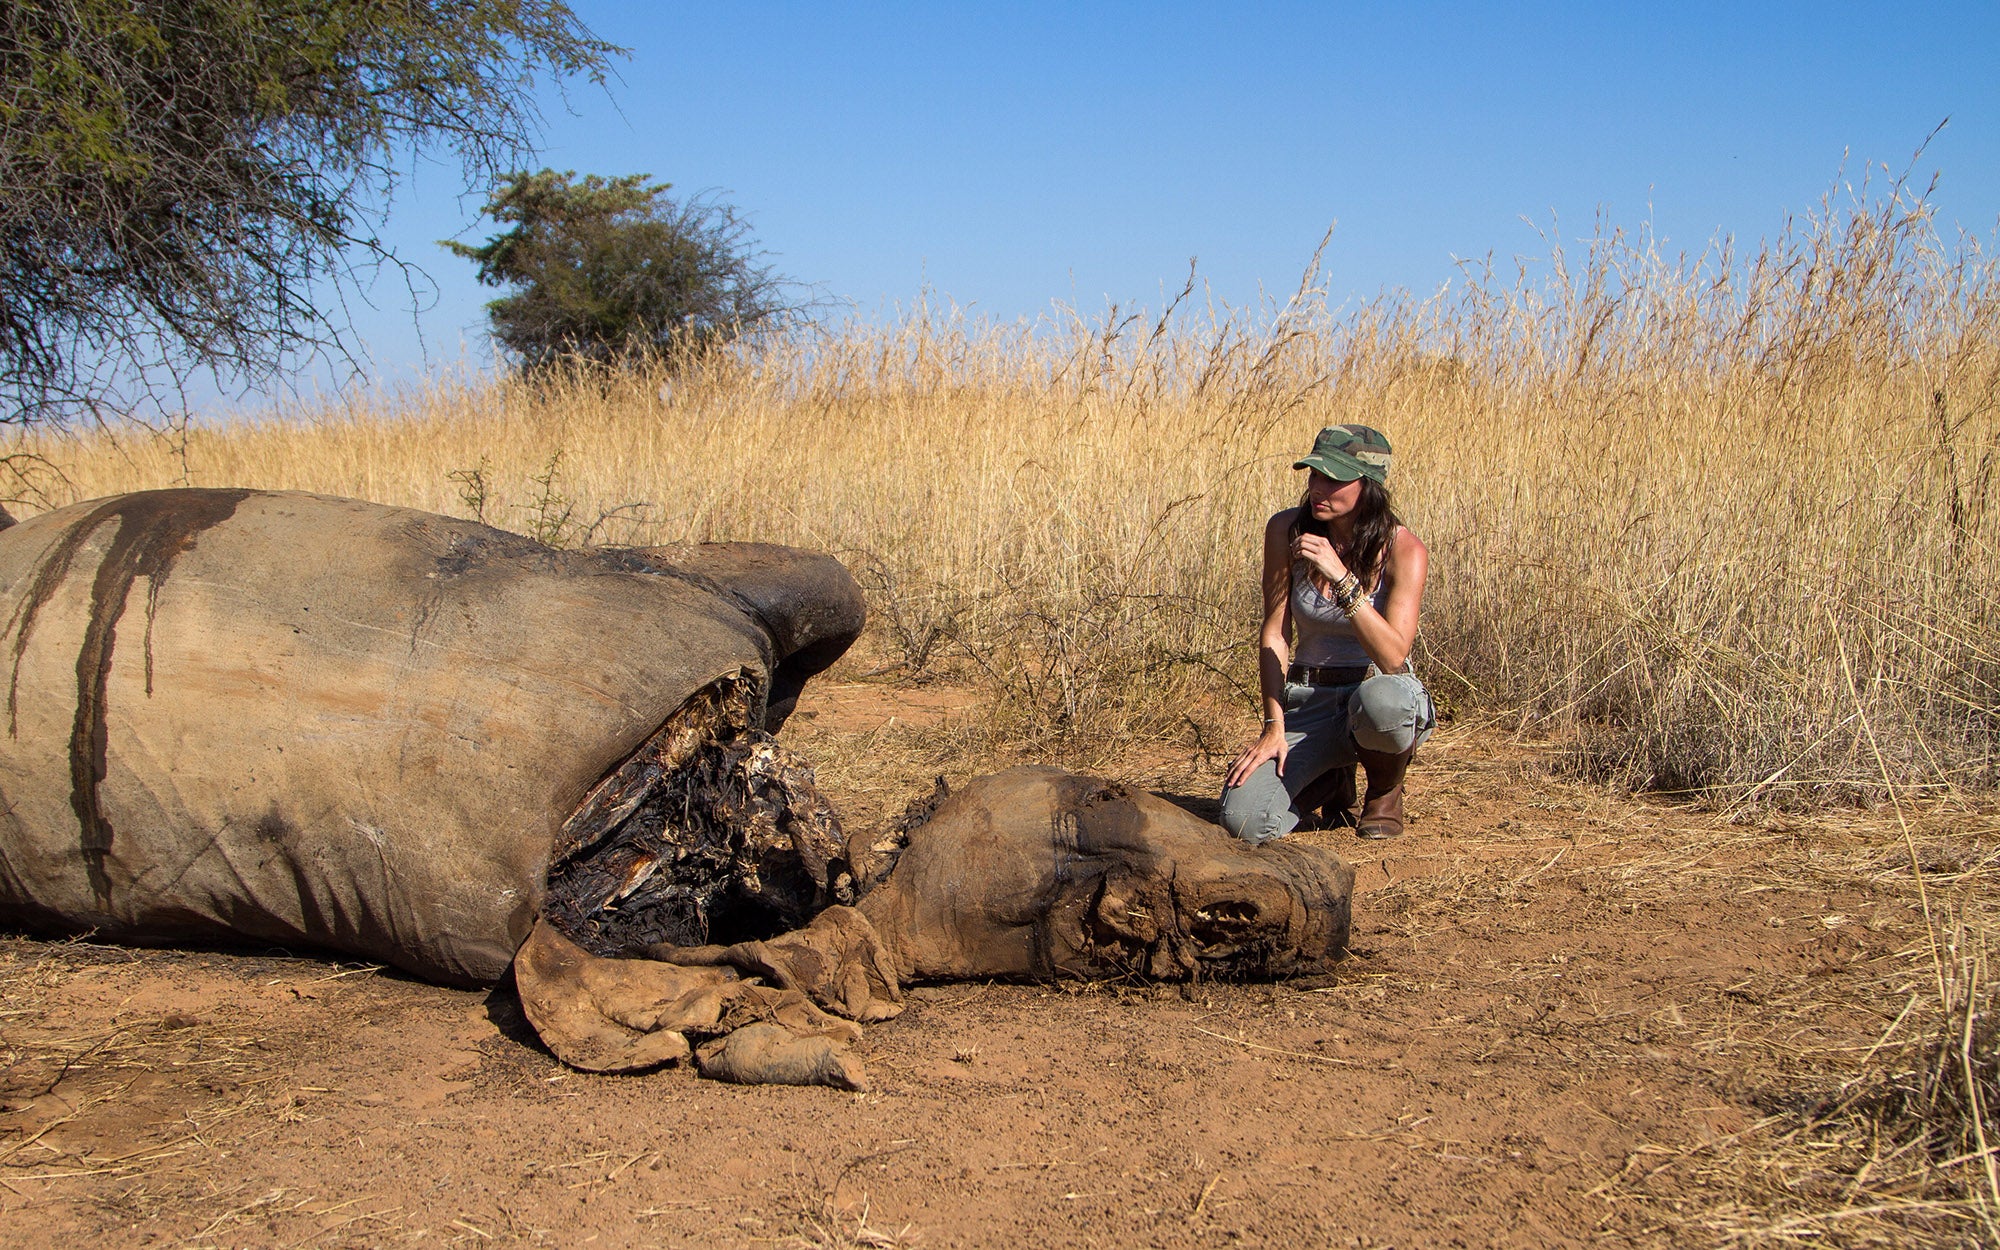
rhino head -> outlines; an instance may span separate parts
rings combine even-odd
[[[1345,953],[1353,872],[1327,851],[1290,841],[1253,848],[1164,799],[1120,785],[1047,767],[1020,767],[976,780],[946,799],[910,835],[891,872],[859,902],[903,981],[985,978],[1102,978],[1135,975],[1164,980],[1281,975],[1316,969]]]

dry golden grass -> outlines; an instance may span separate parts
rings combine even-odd
[[[1882,794],[1883,771],[1902,790],[1991,789],[2000,670],[1995,469],[2000,460],[2000,284],[1976,245],[1939,239],[1923,202],[1896,198],[1800,224],[1747,261],[1725,249],[1680,259],[1606,230],[1512,280],[1478,269],[1440,298],[1328,312],[1308,276],[1295,300],[1261,315],[1173,309],[1038,327],[994,326],[923,306],[898,324],[801,331],[664,375],[572,380],[543,387],[449,375],[420,390],[367,392],[230,426],[161,434],[123,427],[12,439],[19,503],[29,510],[134,488],[184,483],[306,489],[470,515],[561,543],[758,537],[839,552],[871,590],[878,634],[906,669],[976,668],[1003,694],[1013,730],[1066,757],[1117,734],[1235,736],[1229,703],[1253,686],[1254,559],[1260,521],[1299,489],[1290,463],[1321,424],[1363,420],[1393,437],[1399,505],[1436,553],[1419,668],[1449,703],[1503,710],[1564,738],[1580,766],[1621,783],[1739,804]]]
[[[1114,735],[1202,732],[1200,709],[1249,690],[1257,526],[1299,489],[1290,463],[1320,425],[1358,419],[1393,436],[1399,505],[1435,553],[1419,668],[1452,704],[1508,710],[1572,741],[1579,764],[1623,783],[1742,802],[1882,791],[1882,763],[1899,788],[1992,788],[2000,684],[2000,606],[1994,473],[2000,458],[2000,283],[1975,244],[1939,240],[1922,200],[1890,199],[1803,223],[1753,257],[1674,258],[1605,230],[1512,281],[1475,269],[1446,297],[1328,313],[1309,278],[1287,306],[1259,316],[1187,309],[1026,329],[922,307],[898,324],[801,331],[664,375],[531,386],[451,375],[411,392],[367,392],[237,425],[158,435],[125,428],[14,440],[22,503],[31,508],[175,482],[297,488],[478,516],[559,543],[767,537],[837,551],[870,587],[879,631],[903,666],[983,669],[1026,731],[1056,750]]]
[[[1310,273],[1286,305],[1249,314],[1194,306],[1030,326],[993,325],[925,305],[895,324],[801,329],[661,373],[526,384],[450,375],[417,390],[364,392],[238,424],[158,433],[112,424],[78,436],[16,434],[5,447],[21,512],[135,488],[184,484],[306,489],[473,516],[561,544],[752,538],[835,551],[870,591],[870,654],[908,680],[953,673],[980,680],[997,710],[978,730],[1018,752],[1087,765],[1145,738],[1226,754],[1244,730],[1253,678],[1256,534],[1300,489],[1290,464],[1322,424],[1359,420],[1391,435],[1399,506],[1435,554],[1418,667],[1444,701],[1552,738],[1581,775],[1680,796],[1731,817],[1855,801],[1958,801],[1995,788],[2000,709],[2000,272],[1974,241],[1940,237],[1922,196],[1901,188],[1800,222],[1752,255],[1665,256],[1647,239],[1604,228],[1512,276],[1477,266],[1440,297],[1328,310]],[[1969,887],[1926,899],[1927,946],[1879,990],[1898,1021],[1843,1085],[1698,1158],[1673,1160],[1741,1198],[1715,1209],[1713,1232],[1730,1241],[1869,1240],[1925,1203],[1951,1235],[2000,1241],[1990,910]],[[1901,880],[1921,889],[1923,837],[1909,835]]]

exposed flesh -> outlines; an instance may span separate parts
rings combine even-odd
[[[829,904],[853,902],[854,883],[838,818],[815,784],[811,768],[752,725],[758,690],[747,676],[720,678],[691,697],[633,756],[595,788],[565,826],[550,869],[543,916],[590,954],[612,957],[638,954],[652,946],[693,946],[768,938],[801,926]]]

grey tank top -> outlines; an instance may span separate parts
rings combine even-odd
[[[1297,664],[1318,667],[1361,667],[1372,663],[1371,659],[1355,634],[1351,621],[1331,597],[1322,595],[1313,584],[1305,561],[1295,561],[1292,566],[1291,616],[1296,639],[1292,657]],[[1388,596],[1387,577],[1380,579],[1370,598],[1378,612],[1384,609]]]

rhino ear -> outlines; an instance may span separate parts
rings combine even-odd
[[[700,579],[734,600],[769,636],[773,646],[765,728],[775,733],[790,715],[807,680],[833,664],[859,636],[866,620],[865,597],[846,568],[830,555],[789,547],[758,543],[707,543],[642,549],[634,553],[656,567]]]

